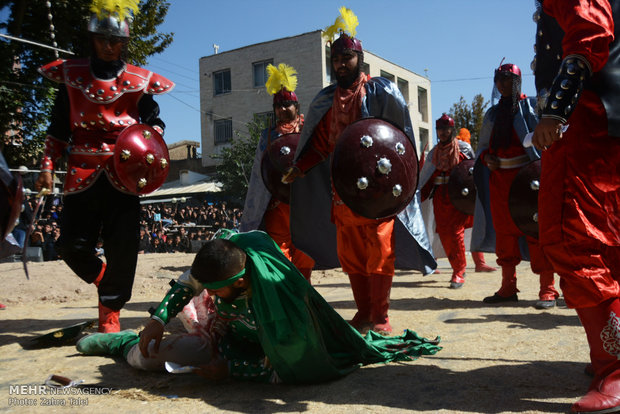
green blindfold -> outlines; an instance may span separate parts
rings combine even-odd
[[[246,272],[245,268],[240,271],[240,272],[233,276],[227,279],[221,281],[211,282],[202,283],[203,287],[207,289],[214,290],[222,288],[231,285],[236,281],[244,276]]]

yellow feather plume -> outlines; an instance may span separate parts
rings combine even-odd
[[[355,37],[356,33],[356,29],[359,24],[357,16],[349,9],[343,6],[339,10],[340,14],[332,25],[324,29],[323,36],[324,39],[331,42],[334,38],[339,32],[343,32],[347,33],[351,37]]]
[[[277,68],[273,65],[269,64],[266,69],[268,74],[268,79],[265,85],[268,93],[274,95],[284,88],[293,93],[297,86],[297,72],[293,67],[283,63],[280,63]]]
[[[138,5],[140,0],[93,0],[90,10],[94,13],[96,13],[99,19],[108,15],[117,15],[119,20],[125,20],[127,16],[131,17],[131,12],[134,15],[138,13],[139,9]]]
[[[357,16],[349,9],[343,6],[339,10],[344,27],[343,30],[351,37],[355,37],[356,33],[356,29],[359,23]]]
[[[335,21],[332,25],[325,28],[322,36],[326,41],[331,42],[335,37],[337,33],[344,29],[344,25],[341,16],[338,16]]]

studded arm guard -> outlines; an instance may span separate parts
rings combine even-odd
[[[203,289],[201,284],[192,277],[189,271],[181,275],[168,292],[157,308],[152,314],[151,318],[157,320],[164,325],[166,324],[182,310],[190,301],[195,295],[200,294]]]
[[[543,118],[551,118],[559,120],[563,123],[566,123],[573,111],[582,91],[583,91],[585,82],[589,80],[592,74],[591,66],[584,56],[574,54],[568,56],[564,59],[549,91],[549,95],[543,108],[542,115]]]

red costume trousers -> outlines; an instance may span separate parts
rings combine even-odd
[[[490,204],[493,223],[496,234],[496,246],[497,264],[502,267],[502,286],[498,294],[502,296],[510,296],[518,292],[516,280],[516,267],[521,261],[521,253],[519,247],[518,238],[525,235],[515,224],[510,215],[508,199],[510,187],[520,168],[498,169],[491,173],[490,182]],[[553,278],[553,267],[544,254],[537,239],[526,236],[530,257],[530,264],[532,271],[540,276],[540,284],[539,299],[544,300],[555,300],[559,295],[554,287]]]
[[[394,218],[382,219],[368,219],[356,214],[343,204],[335,203],[332,209],[333,219],[337,229],[337,241],[338,257],[344,272],[349,274],[380,275],[393,276],[395,257],[393,227],[394,229]]]
[[[570,119],[569,127],[561,140],[557,141],[543,153],[539,202],[540,239],[546,255],[561,278],[561,285],[567,305],[574,308],[594,307],[603,302],[620,297],[620,137],[608,136],[606,115],[600,99],[586,89]]]
[[[440,238],[442,245],[453,270],[453,276],[464,276],[466,268],[466,259],[464,237],[465,228],[470,228],[473,224],[473,216],[466,215],[456,209],[450,200],[447,188],[447,185],[439,185],[436,190],[433,197],[433,207],[436,224],[436,231]]]
[[[264,213],[264,220],[266,231],[280,248],[285,256],[292,262],[308,281],[310,281],[311,273],[315,263],[313,259],[297,248],[293,245],[290,232],[290,206],[286,204],[272,200],[267,211]]]
[[[332,219],[336,225],[338,257],[344,272],[349,275],[355,301],[358,311],[350,323],[363,333],[365,325],[370,324],[370,329],[382,333],[388,333],[392,331],[388,316],[391,286],[395,268],[394,227],[394,218],[382,219],[368,219],[354,213],[340,201],[335,201],[332,206]]]

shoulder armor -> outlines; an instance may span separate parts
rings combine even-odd
[[[63,59],[59,59],[52,62],[46,64],[42,66],[37,71],[46,78],[55,82],[60,83],[65,83],[65,68],[66,60]]]
[[[132,74],[141,78],[147,81],[147,83],[144,88],[144,93],[152,95],[158,95],[166,93],[172,90],[175,85],[172,81],[158,74],[136,66],[127,64],[126,73]]]
[[[117,100],[122,96],[129,93],[152,94],[162,94],[172,89],[173,83],[162,77],[142,68],[132,65],[127,64],[117,77],[110,79],[99,79],[94,77],[90,69],[89,59],[66,61],[63,67],[64,80],[68,87],[78,90],[83,94],[85,98],[91,102],[101,104],[109,104]]]

